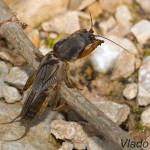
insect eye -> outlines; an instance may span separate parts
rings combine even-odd
[[[94,35],[93,37],[92,35],[87,38],[91,41],[94,39]]]

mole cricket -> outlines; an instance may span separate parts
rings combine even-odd
[[[31,76],[29,78],[26,83],[24,87],[24,91],[26,90],[32,85],[21,112],[18,116],[11,121],[6,123],[0,123],[3,124],[8,124],[13,122],[17,119],[20,118],[20,120],[21,124],[25,124],[26,129],[23,135],[17,139],[9,140],[4,140],[7,141],[15,141],[19,140],[24,137],[27,133],[29,129],[29,124],[34,120],[38,118],[43,112],[47,106],[49,102],[51,102],[52,93],[56,91],[55,100],[52,109],[54,111],[62,110],[61,109],[67,105],[63,104],[57,107],[59,100],[59,87],[62,81],[64,81],[69,88],[77,88],[75,83],[69,79],[68,72],[69,66],[68,62],[72,62],[75,61],[80,58],[84,57],[88,55],[100,45],[105,42],[104,41],[96,38],[98,36],[110,41],[114,43],[114,42],[102,36],[96,35],[94,35],[94,32],[92,26],[92,17],[91,19],[91,26],[90,30],[85,29],[79,30],[64,38],[55,43],[53,47],[53,51],[48,53],[44,56],[38,53],[34,53],[41,62],[36,72]],[[114,44],[116,44],[122,48],[121,46],[116,43]]]

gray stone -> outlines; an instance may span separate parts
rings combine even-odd
[[[150,107],[149,107],[144,111],[142,112],[141,117],[141,123],[142,125],[150,128]]]
[[[13,11],[17,12],[17,17],[23,22],[27,23],[29,25],[27,29],[26,30],[30,31],[40,24],[44,21],[45,21],[51,17],[61,13],[65,11],[68,5],[68,0],[41,0],[36,0],[36,3],[35,0],[23,0],[15,1],[15,2],[11,0],[5,0],[10,7]]]
[[[128,106],[126,105],[119,104],[114,102],[103,100],[101,101],[92,101],[93,104],[98,108],[109,118],[114,122],[119,125],[123,123],[127,118],[130,112],[130,110]]]
[[[150,27],[150,21],[146,20],[141,20],[141,21],[137,23],[131,28],[131,32],[134,34],[138,41],[141,45],[145,43],[146,43],[146,42],[150,37],[150,29],[149,31]]]
[[[94,0],[70,0],[69,7],[69,9],[74,10],[80,10],[84,9],[88,6],[94,2],[96,1]]]
[[[50,21],[42,23],[42,28],[43,30],[48,32],[51,31],[57,32],[60,33],[70,34],[76,31],[77,30],[81,29],[80,28],[78,13],[75,11],[69,11],[67,12],[62,14],[54,17],[55,18],[50,19]]]
[[[110,16],[112,17],[107,18],[109,19],[107,20],[99,23],[100,32],[101,31],[103,35],[107,35],[105,34],[116,25],[116,21],[115,21],[114,17]]]
[[[24,134],[25,128],[24,126],[21,126],[19,122],[17,122],[10,124],[0,124],[0,135],[4,135],[2,136],[0,136],[0,149],[7,150],[17,149],[18,150],[22,150],[26,149],[31,150],[38,150],[36,149],[45,150],[57,150],[57,148],[53,145],[56,145],[57,142],[56,141],[52,136],[50,130],[50,123],[52,120],[60,118],[61,117],[58,117],[60,113],[56,112],[51,112],[49,108],[46,108],[46,109],[42,115],[41,114],[40,118],[31,123],[30,129],[25,137],[20,140],[12,142],[6,142],[3,140],[12,140],[17,138]],[[20,113],[22,106],[20,103],[17,103],[9,105],[1,101],[0,102],[0,123],[5,122],[11,121],[13,119]]]
[[[132,54],[126,51],[123,51],[121,55],[119,56],[113,69],[111,79],[113,80],[121,78],[126,78],[130,76],[135,70],[135,55]]]
[[[143,9],[144,11],[149,12],[150,12],[150,0],[136,0],[136,2],[138,2]]]
[[[138,91],[137,87],[138,87],[136,83],[131,83],[130,85],[129,83],[123,91],[123,94],[126,99],[131,100],[135,98],[137,94],[137,89]]]
[[[5,60],[6,61],[7,61],[16,66],[20,66],[26,63],[25,62],[25,61],[22,56],[21,56],[15,52],[6,48],[2,48],[1,46],[0,51],[0,58]],[[8,73],[8,72],[9,71],[5,72]]]
[[[22,90],[28,78],[34,71],[35,70],[31,67],[27,66],[22,66],[24,67],[15,67],[11,68],[11,69],[8,75],[3,76],[3,80],[6,82],[11,83],[9,84],[13,85]]]
[[[65,141],[69,141],[74,145],[72,146],[76,149],[85,149],[87,146],[87,135],[83,129],[81,125],[75,122],[68,122],[61,120],[55,120],[51,122],[51,133],[57,138],[55,139],[60,139]]]
[[[130,0],[99,0],[99,2],[100,2],[103,9],[104,10],[106,10],[108,12],[114,13],[116,8],[119,4],[130,4],[133,2]]]
[[[0,61],[0,75],[3,75],[1,74],[6,73],[7,75],[8,71],[8,68],[5,62],[4,61]]]
[[[131,41],[125,38],[120,38],[116,36],[109,36],[108,38],[125,48],[125,49],[129,51],[129,52],[126,53],[126,51],[121,48],[117,45],[101,37],[98,37],[98,39],[104,40],[104,43],[100,46],[97,47],[92,53],[90,57],[91,63],[92,61],[93,66],[96,71],[105,73],[111,70],[114,66],[117,59],[121,58],[121,62],[123,60],[122,65],[124,65],[123,63],[131,65],[130,66],[129,70],[132,66],[132,70],[129,71],[134,71],[134,64],[135,58],[133,54],[130,53],[132,53],[137,54],[137,50],[134,45]],[[128,66],[126,65],[124,66],[119,66],[123,68],[126,67],[126,72],[128,68]],[[126,54],[126,58],[122,57],[124,53]],[[131,59],[130,61],[128,60],[129,58]],[[122,50],[122,55],[121,53]]]
[[[128,8],[126,5],[120,5],[116,8],[116,12],[115,16],[118,23],[122,25],[130,27],[132,24],[131,23],[132,17]]]
[[[58,150],[73,150],[73,144],[70,142],[63,142],[62,145]]]
[[[0,98],[4,97],[3,96],[2,91],[2,87],[5,85],[3,80],[0,76]]]
[[[13,87],[4,85],[2,89],[2,93],[7,103],[14,103],[21,100],[22,97],[21,96],[17,89]]]
[[[149,69],[150,63],[150,57],[146,57],[143,61],[142,65],[139,70],[139,74],[138,81],[139,79],[138,90],[138,104],[141,106],[148,106],[146,105],[150,104],[150,67]]]

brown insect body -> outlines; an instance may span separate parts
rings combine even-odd
[[[32,83],[32,86],[29,93],[21,112],[19,116],[18,116],[10,122],[8,122],[8,123],[12,123],[13,122],[18,118],[20,117],[20,122],[26,124],[26,130],[24,134],[24,135],[17,139],[13,140],[7,140],[10,141],[15,141],[20,139],[25,136],[29,128],[29,123],[33,120],[39,117],[43,111],[44,111],[51,99],[52,95],[55,90],[58,94],[60,82],[64,81],[68,87],[76,87],[76,84],[69,79],[68,74],[67,72],[69,68],[68,61],[74,61],[89,54],[90,53],[99,45],[104,42],[101,40],[96,39],[92,29],[88,31],[85,29],[82,30],[79,30],[65,38],[55,43],[54,48],[53,46],[53,51],[44,56],[44,57],[37,54],[36,55],[41,61],[41,62],[35,74],[29,78],[23,90],[27,90],[31,85]],[[50,107],[54,108],[57,106],[58,100],[58,96],[56,96],[55,101],[55,103]],[[7,124],[7,123],[3,123],[3,124]]]

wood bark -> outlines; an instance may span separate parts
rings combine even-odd
[[[67,103],[77,112],[86,120],[94,126],[98,131],[101,134],[109,140],[113,142],[119,149],[123,149],[121,145],[121,140],[126,141],[126,139],[128,139],[133,140],[126,133],[108,118],[96,107],[88,100],[82,95],[79,93],[77,89],[68,89],[64,83],[62,83],[61,88],[61,93],[62,97],[64,97]],[[8,40],[21,56],[23,56],[26,61],[37,70],[39,63],[36,59],[34,52],[39,52],[38,50],[32,43],[24,33],[21,26],[20,22],[19,22],[14,14],[5,3],[1,0],[0,1],[0,34]],[[139,148],[135,148],[125,147],[124,150],[135,150]]]

